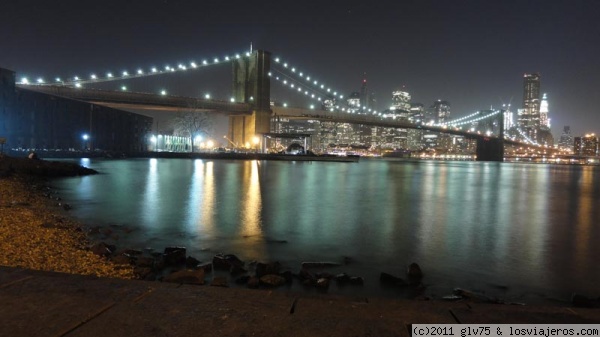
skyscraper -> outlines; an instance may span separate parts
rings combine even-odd
[[[562,135],[561,136],[558,144],[560,149],[572,151],[574,143],[573,142],[573,138],[571,134],[570,127],[571,126],[564,126]]]
[[[550,121],[548,113],[549,113],[549,108],[548,104],[547,95],[548,94],[544,93],[540,104],[540,125],[541,127],[550,128]]]
[[[574,146],[574,153],[578,155],[587,156],[598,156],[598,147],[599,141],[595,134],[591,134],[587,134],[583,137],[575,137]]]
[[[518,127],[519,127],[532,139],[537,140],[537,136],[540,125],[540,75],[536,73],[531,74],[524,74],[524,81],[523,102],[522,109],[519,109]]]

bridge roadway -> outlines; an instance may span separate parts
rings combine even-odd
[[[374,126],[396,128],[420,129],[434,132],[438,132],[456,135],[471,139],[486,138],[498,138],[495,136],[489,136],[462,130],[451,128],[417,124],[406,121],[395,120],[391,119],[383,119],[377,116],[367,115],[352,114],[341,112],[333,112],[296,108],[272,107],[274,117],[278,117],[292,119],[317,120],[324,121],[359,124]]]
[[[132,109],[139,110],[170,111],[175,112],[192,108],[205,111],[217,111],[224,114],[233,115],[248,115],[252,114],[251,104],[234,102],[178,96],[122,91],[115,91],[47,85],[17,85],[21,88],[51,95],[73,99],[124,110]]]

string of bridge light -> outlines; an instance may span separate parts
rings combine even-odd
[[[293,79],[290,77],[276,70],[274,71],[278,73],[283,76],[274,76],[271,72],[269,75],[284,86],[286,86],[293,91],[306,96],[310,99],[323,103],[326,101],[326,98],[320,97],[314,93],[314,89],[306,90],[306,85]],[[358,107],[355,109],[340,107],[340,105],[336,105],[333,107],[325,111],[333,112],[338,111],[349,113],[359,113],[355,110],[359,110],[366,112],[373,112],[374,115],[378,113],[372,109],[367,109],[364,107]],[[315,105],[310,105],[310,109],[315,109]],[[287,103],[283,102],[283,107],[287,107]],[[344,97],[341,94],[340,97]]]
[[[96,72],[92,72],[89,76],[89,78],[85,78],[77,76],[64,80],[59,77],[55,78],[55,82],[48,82],[43,79],[43,77],[38,77],[34,82],[30,82],[27,77],[23,77],[19,83],[19,84],[30,85],[57,85],[81,87],[82,84],[95,83],[137,78],[184,71],[191,69],[195,69],[230,61],[244,57],[250,57],[252,53],[248,52],[243,53],[237,53],[230,56],[225,56],[220,59],[216,57],[209,61],[209,59],[204,59],[199,63],[192,61],[188,63],[179,63],[176,68],[166,64],[165,68],[151,67],[149,71],[145,71],[141,68],[138,68],[136,72],[123,71],[120,73],[107,72],[105,77],[98,76]]]
[[[323,90],[327,92],[327,94],[322,94],[325,96],[331,95],[336,98],[343,99],[344,96],[341,94],[338,95],[338,91],[333,89],[317,80],[312,76],[306,74],[295,67],[282,60],[280,57],[275,57],[274,62],[282,65],[284,69],[289,70],[293,75],[297,76],[306,81],[309,85],[314,86],[314,90],[319,91]]]
[[[473,123],[490,117],[496,115],[501,112],[498,110],[491,113],[489,114],[475,119],[466,121],[459,123],[452,124],[452,126],[459,126]],[[445,124],[439,124],[435,126],[443,126],[447,124]]]
[[[476,112],[471,114],[454,120],[452,120],[448,122],[444,123],[444,125],[453,125],[457,123],[480,114],[480,111],[478,111]]]
[[[306,82],[298,80],[280,70],[274,68],[268,75],[297,93],[302,93],[306,96],[321,103],[326,101],[327,98],[338,98],[343,100],[344,96],[336,91],[332,91],[332,89],[322,84],[317,80],[311,79],[311,77],[284,62],[282,63],[281,58],[275,58],[275,62],[278,63],[283,64],[283,67],[291,71],[291,73],[298,75],[302,79],[306,80]],[[356,109],[340,107],[340,105],[336,105],[327,111],[333,112],[337,110],[349,113],[358,113],[354,110],[358,110],[366,112],[373,112],[374,115],[378,113],[372,109],[368,109],[365,107],[356,107]],[[314,110],[314,104],[309,107]],[[287,107],[286,102],[282,106]],[[278,75],[272,74],[277,73]]]

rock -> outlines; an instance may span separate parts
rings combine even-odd
[[[310,280],[315,280],[315,276],[311,273],[308,271],[304,269],[301,269],[298,275],[298,276],[301,281]]]
[[[288,284],[293,282],[293,275],[291,271],[285,271],[279,274],[279,275],[283,277]]]
[[[444,296],[443,295],[442,300],[449,301],[455,301],[462,300],[463,298],[462,296],[452,295],[447,295],[449,296]]]
[[[134,264],[138,267],[146,267],[150,268],[154,266],[154,259],[147,257],[137,257],[136,259],[135,257]]]
[[[599,301],[595,300],[579,294],[575,293],[572,296],[571,301],[572,305],[576,307],[589,308],[591,308],[599,306]]]
[[[127,256],[123,255],[116,255],[118,256],[114,256],[111,260],[112,263],[120,265],[127,265],[131,264],[131,258]]]
[[[197,268],[200,263],[200,261],[191,256],[189,256],[186,258],[185,265],[186,263],[186,268],[194,269]]]
[[[407,271],[407,276],[409,280],[410,283],[418,283],[423,278],[423,274],[420,267],[417,263],[412,263],[408,266]]]
[[[270,274],[269,275],[265,275],[260,278],[260,283],[266,285],[266,286],[275,287],[285,284],[285,278],[282,277],[278,275],[274,275]]]
[[[247,282],[247,287],[250,288],[258,288],[260,283],[260,281],[257,277],[253,276],[249,278]]]
[[[135,256],[141,255],[143,252],[141,250],[133,249],[125,249],[123,253],[124,254],[132,257]]]
[[[152,279],[154,276],[152,273],[152,269],[147,267],[138,267],[134,268],[133,272],[136,278],[142,280],[149,280],[152,275]]]
[[[354,276],[355,277],[350,277],[350,284],[355,285],[364,285],[364,279],[362,277]]]
[[[230,269],[230,274],[235,276],[247,273],[247,270],[242,267],[243,266],[233,265]]]
[[[210,285],[213,286],[224,287],[228,287],[228,283],[226,278],[225,277],[217,276],[213,278]]]
[[[197,266],[198,269],[202,269],[206,272],[208,272],[212,271],[212,263],[204,263],[206,264],[201,264]]]
[[[319,278],[318,280],[317,278],[316,286],[319,288],[328,288],[329,284],[329,278]]]
[[[340,266],[340,264],[339,263],[329,262],[302,262],[301,266],[303,267],[301,268],[318,268],[331,267]]]
[[[103,257],[107,257],[111,255],[113,251],[110,249],[109,245],[108,245],[103,242],[99,242],[101,243],[94,244],[91,248],[90,246],[90,251],[95,254]]]
[[[181,265],[185,264],[186,260],[186,247],[166,247],[163,254],[165,263],[168,266],[174,266]]]
[[[213,261],[212,261],[214,269],[229,270],[230,270],[232,266],[234,266],[243,267],[244,263],[236,256],[232,254],[228,254],[224,255],[222,254],[218,254],[213,257]]]
[[[250,278],[250,276],[248,275],[244,275],[235,279],[235,283],[239,285],[247,284]]]
[[[192,284],[200,285],[204,284],[204,280],[205,274],[203,269],[193,270],[189,270],[180,270],[170,274],[165,277],[164,280],[166,282]]]
[[[407,282],[400,278],[384,272],[380,272],[380,283],[387,285],[394,286],[408,286]]]
[[[459,288],[457,288],[453,290],[454,295],[460,296],[463,298],[471,300],[476,302],[491,303],[499,303],[501,302],[497,299],[488,297],[488,296],[481,294],[473,292]]]
[[[264,263],[258,262],[256,265],[255,273],[258,278],[268,274],[279,274],[281,266],[280,262],[275,261],[277,262],[268,263]]]

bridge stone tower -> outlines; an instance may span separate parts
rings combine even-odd
[[[239,146],[245,146],[252,143],[255,136],[270,132],[270,120],[271,116],[270,99],[270,80],[269,76],[271,60],[271,53],[264,51],[258,50],[253,52],[250,56],[237,59],[233,61],[233,87],[234,97],[237,102],[244,102],[250,104],[252,108],[252,115],[231,116],[229,120],[229,136],[230,140]]]
[[[493,161],[502,162],[504,159],[504,115],[505,111],[501,110],[497,117],[497,121],[499,130],[497,138],[493,138],[485,137],[477,138],[477,144],[476,151],[477,161]]]

